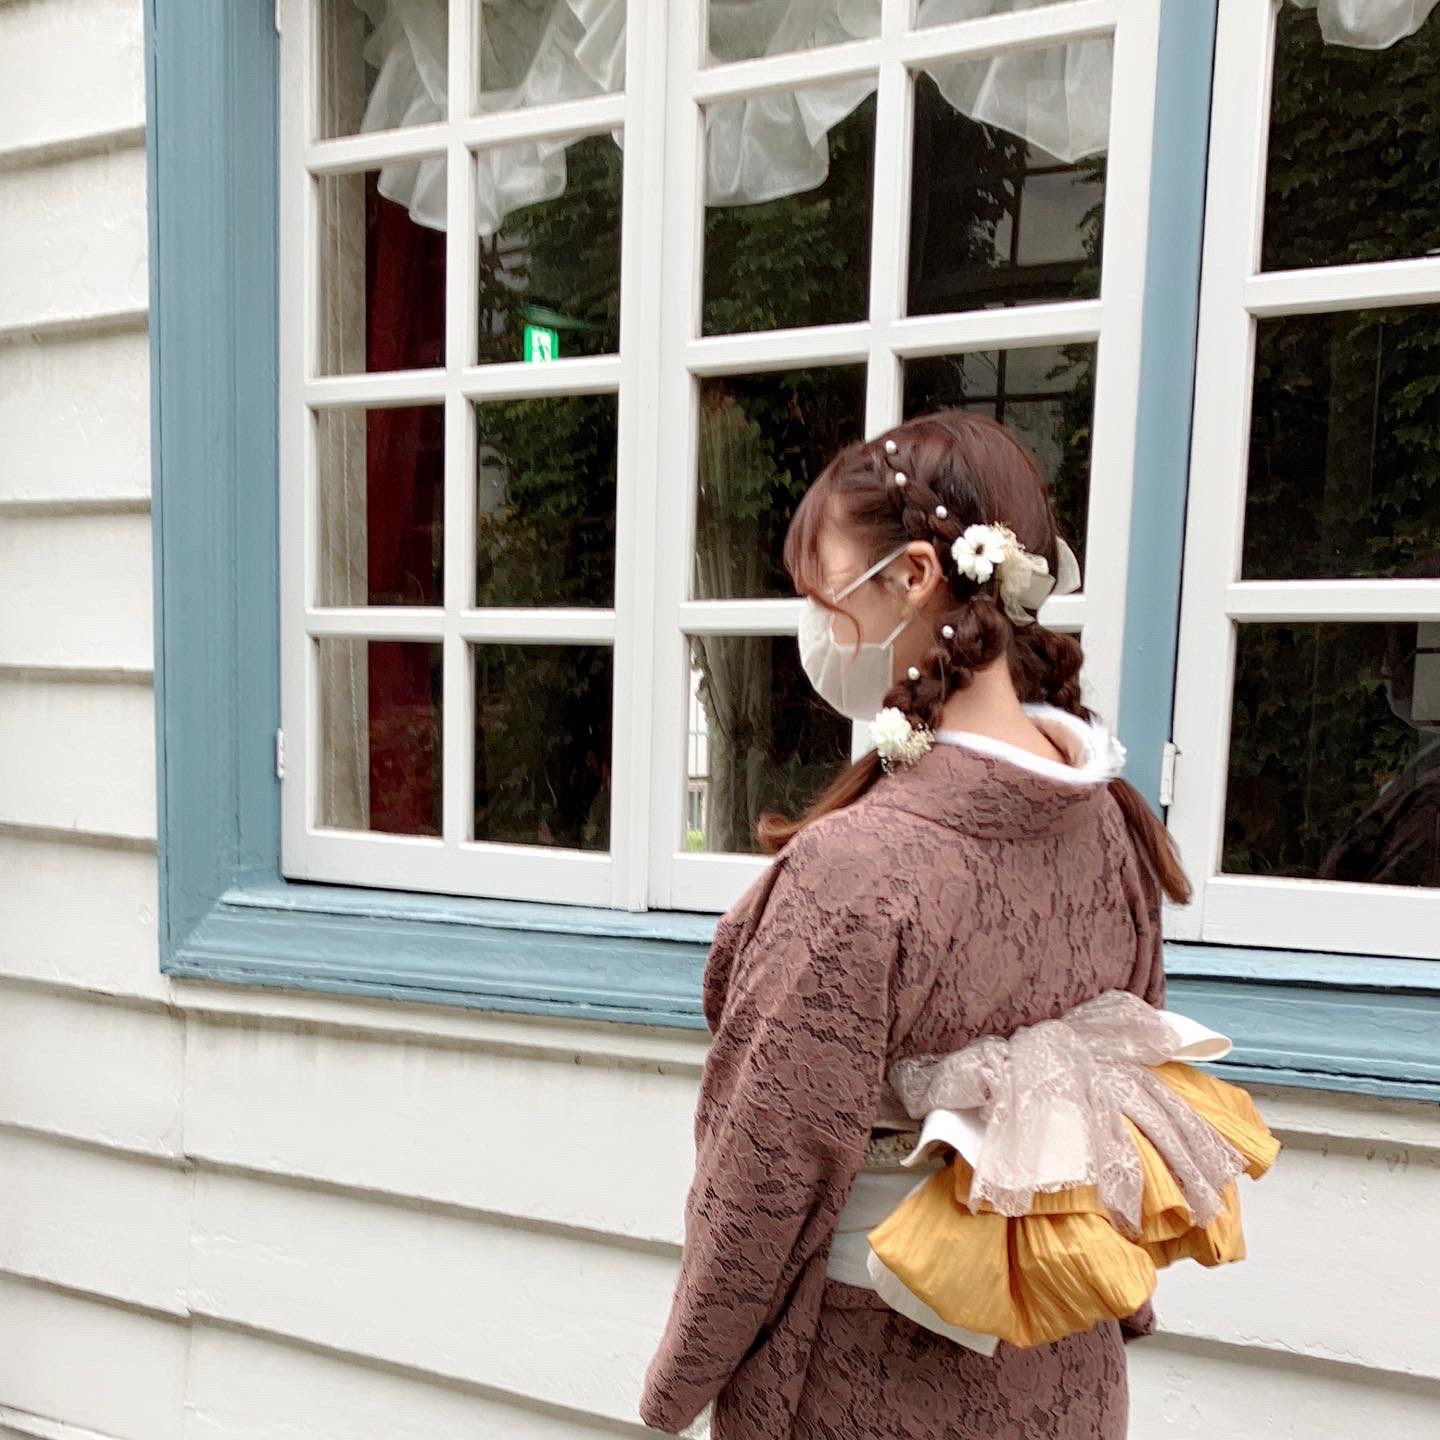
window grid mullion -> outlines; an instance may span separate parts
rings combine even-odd
[[[476,52],[472,23],[479,9],[464,0],[448,6],[448,76],[445,315],[445,397],[443,478],[444,642],[442,681],[442,837],[448,849],[470,840],[474,822],[475,717],[472,649],[458,628],[458,616],[472,603],[475,565],[475,420],[470,400],[460,391],[460,375],[476,356],[478,322],[476,208],[473,159],[458,130],[473,108],[473,91],[479,81],[471,61]]]

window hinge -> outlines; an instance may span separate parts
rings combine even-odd
[[[1160,808],[1167,808],[1173,804],[1176,760],[1179,752],[1177,747],[1173,741],[1167,741],[1163,748],[1159,800]]]
[[[285,777],[285,735],[283,729],[277,729],[275,737],[275,766],[276,778],[282,781]]]
[[[285,0],[274,0],[274,28],[277,36],[282,35],[282,7]]]

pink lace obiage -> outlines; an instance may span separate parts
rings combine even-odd
[[[857,803],[806,828],[720,923],[705,974],[705,1015],[713,1035],[695,1117],[696,1171],[686,1206],[686,1238],[672,1312],[646,1379],[640,1412],[648,1425],[677,1434],[711,1403],[713,1440],[1119,1440],[1126,1434],[1127,1394],[1121,1325],[1106,1323],[1051,1345],[978,1355],[894,1312],[876,1293],[826,1277],[835,1224],[865,1160],[876,1116],[895,1107],[884,1077],[896,1060],[957,1051],[984,1034],[1006,1036],[1119,988],[1159,1006],[1165,998],[1157,908],[1106,783],[1116,764],[1103,731],[1048,711],[1037,718],[1078,764],[1035,766],[1003,745],[939,744],[913,767],[883,779]]]

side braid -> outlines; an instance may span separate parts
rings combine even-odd
[[[1013,626],[995,599],[952,566],[951,547],[963,528],[928,481],[905,470],[903,454],[884,456],[889,472],[890,492],[900,524],[908,540],[924,540],[933,543],[955,605],[939,619],[936,642],[915,667],[913,675],[901,679],[885,697],[885,705],[899,708],[911,721],[932,729],[938,728],[945,701],[971,683],[974,673],[1008,652]]]

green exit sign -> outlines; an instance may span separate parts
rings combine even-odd
[[[524,328],[524,362],[529,363],[547,363],[559,357],[559,334],[556,330],[542,326],[527,324]]]

